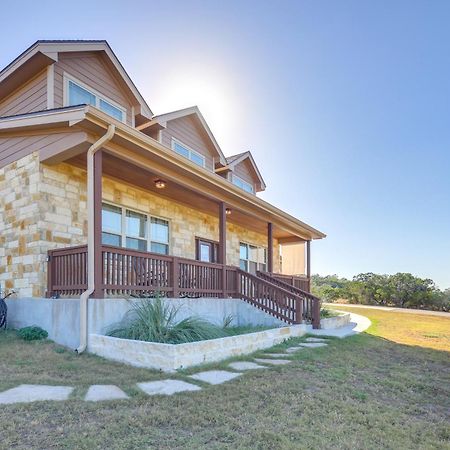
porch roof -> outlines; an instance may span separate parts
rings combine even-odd
[[[86,160],[84,155],[90,145],[105,133],[110,123],[114,123],[116,130],[114,137],[104,148],[105,152],[103,174],[107,177],[111,177],[155,193],[204,212],[217,216],[219,202],[225,202],[232,212],[227,221],[264,233],[267,233],[267,223],[271,222],[274,227],[273,237],[283,243],[325,238],[325,234],[256,196],[246,192],[213,172],[197,165],[174,152],[168,151],[166,147],[150,137],[91,106],[79,106],[27,114],[0,119],[0,136],[5,134],[19,136],[45,130],[46,133],[59,132],[64,129],[70,133],[66,143],[59,141],[57,146],[48,146],[40,151],[40,161],[49,164],[67,162],[83,167]],[[154,181],[159,178],[167,182],[167,187],[161,190],[155,188]]]

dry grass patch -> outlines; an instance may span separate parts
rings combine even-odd
[[[113,383],[125,390],[131,390],[134,382],[166,377],[145,369],[136,369],[86,355],[79,357],[60,352],[55,344],[43,342],[29,344],[18,340],[11,334],[0,334],[0,366],[2,387],[6,377],[8,386],[27,382],[48,382],[77,385],[78,392],[74,399],[60,403],[48,402],[0,407],[0,423],[7,425],[2,428],[0,448],[91,449],[120,449],[143,448],[174,449],[379,449],[448,449],[450,444],[449,422],[450,418],[450,368],[448,354],[441,351],[397,344],[388,340],[366,334],[342,340],[332,339],[327,347],[303,350],[290,356],[293,362],[286,366],[248,372],[234,380],[219,386],[203,385],[202,391],[175,395],[171,397],[135,395],[129,400],[89,404],[80,399],[90,383]],[[287,347],[283,344],[276,347],[277,351]],[[213,367],[226,367],[224,362]],[[186,373],[175,375],[185,379]]]
[[[347,306],[334,307],[330,305],[328,307],[363,315],[367,317],[372,321],[372,325],[367,332],[372,335],[384,338],[400,344],[412,345],[450,352],[450,313],[449,317],[435,316],[382,310]]]

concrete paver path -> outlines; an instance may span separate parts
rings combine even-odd
[[[155,381],[151,382],[137,383],[137,386],[148,395],[171,395],[179,392],[190,391],[200,391],[202,387],[179,380],[175,380],[169,379],[167,380]]]
[[[237,361],[239,362],[234,362],[229,364],[228,367],[232,368],[233,370],[242,371],[260,369],[266,369],[267,367],[260,365],[257,364],[253,362],[241,361]]]
[[[292,362],[291,360],[275,359],[271,359],[255,358],[255,362],[256,361],[259,363],[273,365],[284,365],[288,364]]]
[[[123,392],[118,386],[112,385],[93,385],[89,387],[89,388],[84,400],[87,401],[103,401],[110,400],[129,399],[128,395]]]
[[[43,401],[51,400],[54,401],[60,401],[67,400],[74,389],[73,387],[63,386],[33,385],[24,384],[0,393],[0,404],[9,404],[26,402]]]
[[[212,370],[208,371],[200,372],[189,377],[193,378],[193,379],[215,385],[220,384],[233,379],[241,375],[241,373],[230,372],[222,370]]]

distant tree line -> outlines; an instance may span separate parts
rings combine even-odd
[[[398,273],[394,275],[382,275],[371,273],[361,273],[350,280],[333,275],[326,276],[312,275],[312,292],[317,296],[328,302],[336,302],[343,299],[349,303],[423,309],[446,311],[450,311],[450,289],[443,291],[438,289],[432,279],[423,279],[416,277],[409,273]]]

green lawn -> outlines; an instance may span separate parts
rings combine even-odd
[[[136,382],[162,378],[157,372],[112,363],[90,355],[77,356],[50,342],[26,343],[18,340],[12,332],[0,334],[0,390],[24,383],[68,384],[76,387],[73,398],[67,402],[55,403],[48,402],[0,407],[0,448],[132,449],[136,448],[239,449],[356,449],[450,449],[450,353],[420,346],[406,345],[391,340],[381,318],[377,316],[375,325],[367,333],[342,340],[332,340],[328,347],[304,350],[296,355],[291,365],[247,373],[235,380],[219,386],[206,386],[199,392],[178,394],[170,397],[146,397],[132,385]],[[132,396],[130,400],[91,404],[81,401],[91,383],[118,385]],[[192,370],[173,376],[184,379]],[[436,333],[435,324],[430,329],[430,334]]]

